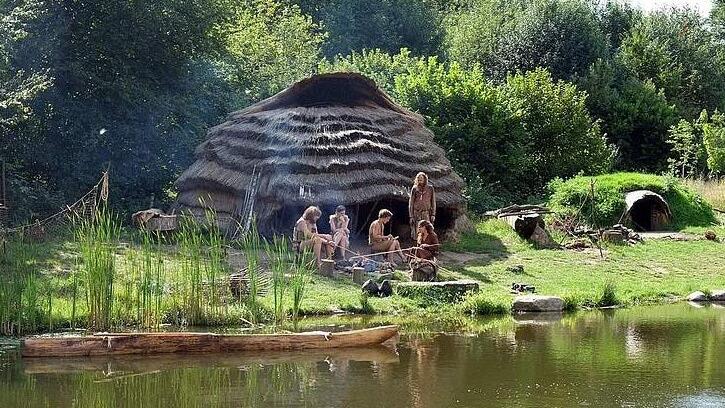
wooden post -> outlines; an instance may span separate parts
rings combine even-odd
[[[327,259],[323,259],[320,266],[319,271],[320,275],[332,278],[334,277],[334,271],[335,261],[333,260]]]
[[[352,270],[352,278],[353,282],[360,285],[364,283],[365,279],[365,269],[361,267],[354,267]]]

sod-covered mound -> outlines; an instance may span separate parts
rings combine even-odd
[[[641,173],[615,173],[591,177],[579,176],[566,181],[554,180],[549,185],[551,195],[548,206],[558,215],[564,217],[574,217],[590,225],[609,226],[619,222],[626,209],[625,194],[637,190],[649,190],[661,195],[667,202],[672,215],[671,229],[680,229],[687,226],[705,226],[716,222],[712,206],[698,195],[673,178]],[[594,200],[592,200],[592,181],[594,181]]]

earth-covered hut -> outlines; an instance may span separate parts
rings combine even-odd
[[[196,149],[196,160],[177,180],[178,206],[199,216],[207,209],[215,210],[222,228],[233,229],[253,210],[259,228],[263,233],[290,232],[296,219],[307,205],[319,205],[325,213],[318,225],[322,231],[326,228],[326,217],[339,204],[345,205],[351,218],[351,232],[362,236],[380,208],[389,208],[394,212],[393,233],[405,236],[408,228],[407,201],[414,176],[421,171],[425,171],[436,190],[438,203],[436,221],[439,233],[450,234],[468,226],[462,194],[463,181],[453,170],[444,150],[434,142],[432,132],[426,128],[422,117],[394,103],[371,79],[357,73],[328,73],[304,79],[275,95],[228,116],[225,122],[210,129],[206,140]]]

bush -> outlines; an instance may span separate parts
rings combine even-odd
[[[678,229],[687,226],[704,226],[715,222],[715,217],[711,205],[705,201],[697,194],[674,179],[650,174],[632,173],[615,173],[592,177],[579,176],[567,181],[555,180],[549,184],[551,195],[549,205],[558,216],[575,217],[591,225],[607,226],[617,223],[626,207],[624,193],[636,190],[650,190],[659,194],[668,202],[673,216],[673,227]],[[590,200],[592,179],[595,187],[595,208],[592,215]]]
[[[592,120],[585,107],[586,94],[577,90],[574,84],[554,80],[546,70],[542,69],[509,77],[503,85],[491,84],[478,70],[467,71],[455,63],[447,66],[431,58],[426,60],[420,60],[406,73],[396,77],[395,93],[400,103],[422,114],[440,146],[446,149],[454,167],[468,185],[466,192],[470,208],[477,212],[504,201],[520,201],[541,193],[549,180],[554,177],[570,177],[580,172],[595,174],[608,170],[613,152],[611,147],[606,144],[598,125]],[[488,192],[495,190],[503,200],[492,199]]]
[[[616,291],[616,285],[612,282],[607,282],[602,289],[602,293],[597,303],[597,306],[602,307],[615,306],[621,303],[617,296]]]

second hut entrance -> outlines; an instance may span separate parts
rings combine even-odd
[[[265,234],[290,232],[295,221],[307,205],[319,205],[325,214],[318,224],[320,230],[327,230],[327,217],[338,204],[346,205],[352,222],[351,230],[364,236],[370,223],[382,207],[394,211],[393,235],[406,236],[408,220],[407,201],[413,178],[420,171],[426,172],[437,191],[438,207],[436,224],[439,234],[451,233],[467,223],[464,200],[461,194],[462,180],[453,170],[442,148],[434,142],[432,132],[424,126],[423,117],[397,105],[368,78],[356,73],[332,73],[314,76],[296,83],[274,96],[230,115],[225,122],[211,129],[206,140],[196,150],[197,159],[177,180],[179,206],[201,217],[206,209],[215,209],[222,228],[231,229],[254,213],[260,230]]]
[[[625,195],[626,209],[623,217],[636,231],[656,231],[665,229],[670,224],[672,216],[669,206],[665,199],[660,195],[648,190],[638,190],[630,192]]]

